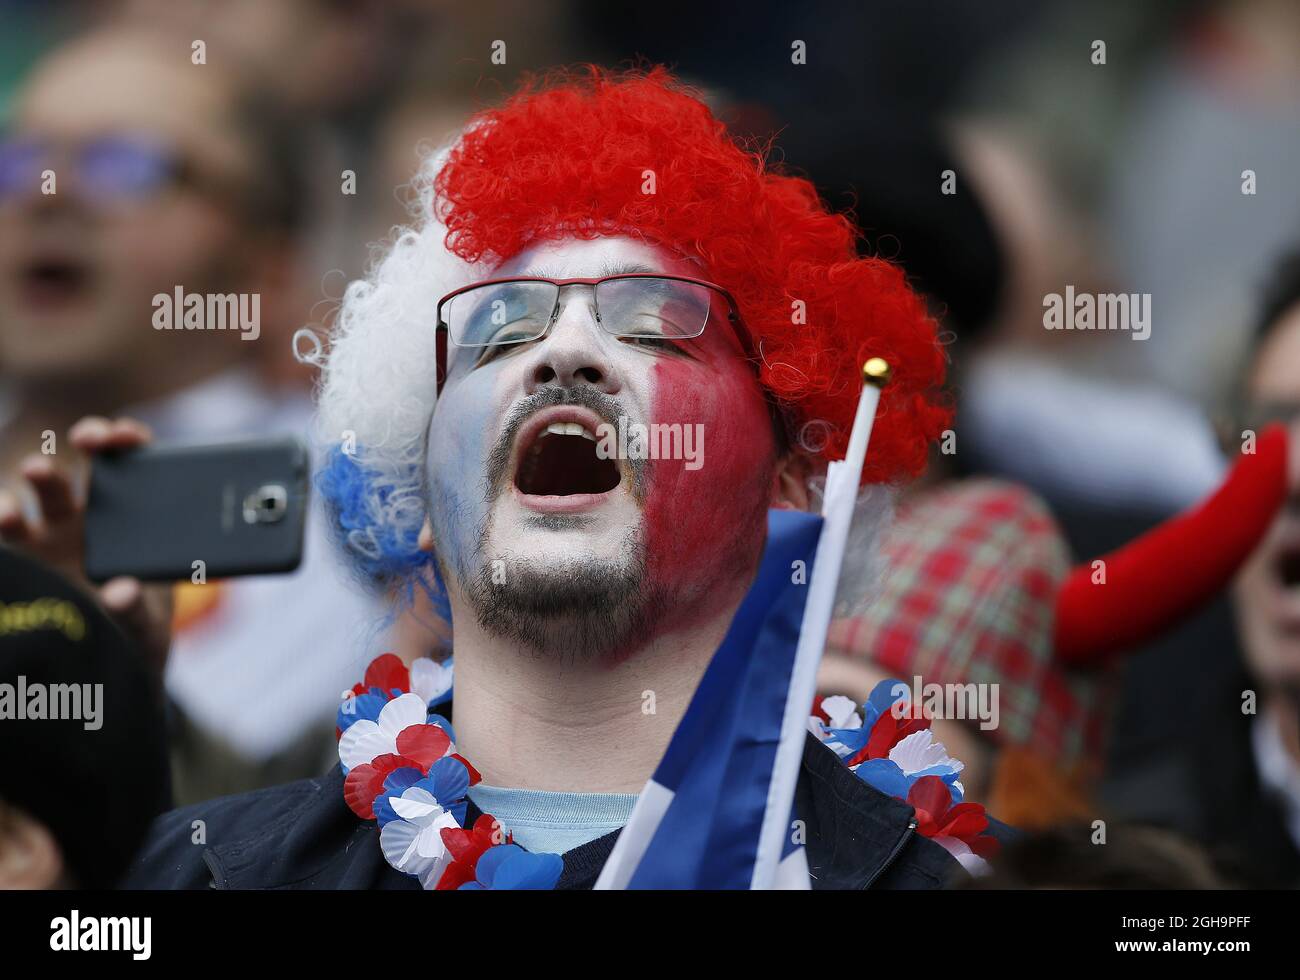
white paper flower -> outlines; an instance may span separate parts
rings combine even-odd
[[[425,724],[427,717],[427,706],[419,694],[406,693],[388,702],[381,711],[377,722],[358,718],[340,737],[338,749],[341,763],[350,770],[358,765],[371,762],[378,756],[389,753],[397,753],[396,740],[399,733],[409,726]]]
[[[453,665],[451,660],[440,663],[426,657],[419,657],[413,661],[410,667],[410,691],[420,696],[428,706],[443,698],[451,690],[453,682]]]
[[[856,703],[850,698],[840,695],[834,695],[822,699],[820,706],[829,718],[829,724],[825,723],[815,714],[808,717],[808,730],[841,758],[846,758],[854,753],[854,749],[841,742],[831,729],[843,729],[856,730],[862,728],[863,720]]]
[[[973,852],[968,845],[958,838],[949,836],[938,836],[931,839],[942,847],[961,864],[964,869],[974,877],[979,877],[989,874],[991,870],[989,863],[983,858]]]
[[[821,708],[828,715],[828,728],[855,729],[860,728],[864,722],[858,710],[858,705],[851,698],[841,695],[833,695],[822,699]]]
[[[426,790],[414,786],[408,788],[400,798],[391,799],[392,808],[401,817],[386,824],[380,832],[380,846],[386,860],[397,870],[420,877],[423,888],[430,889],[435,887],[444,870],[453,860],[441,837],[441,829],[460,827],[455,817],[441,806]]]
[[[949,756],[944,745],[936,739],[930,729],[924,729],[913,733],[901,740],[890,750],[888,758],[892,761],[908,776],[936,767],[943,767],[955,774],[964,771],[964,763]],[[959,780],[949,784],[964,799],[964,788]]]
[[[929,729],[923,729],[907,736],[898,742],[889,752],[889,759],[899,766],[906,775],[939,766],[948,767],[953,773],[960,773],[964,768],[964,764],[948,756],[945,746],[934,738],[933,732]]]

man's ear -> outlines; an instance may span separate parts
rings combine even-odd
[[[0,890],[45,890],[57,887],[64,878],[64,865],[62,853],[53,836],[44,825],[17,808],[0,803]]]
[[[813,458],[800,451],[792,450],[779,460],[773,479],[770,507],[777,509],[787,509],[808,510],[810,503],[808,480],[817,472],[819,465]]]

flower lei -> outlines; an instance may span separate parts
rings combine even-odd
[[[919,706],[913,706],[907,685],[893,679],[880,682],[860,707],[847,697],[839,695],[816,699],[808,724],[809,731],[840,756],[846,766],[867,784],[914,807],[920,833],[946,849],[971,875],[987,873],[987,862],[1000,848],[997,839],[983,834],[989,824],[983,805],[963,801],[964,790],[958,777],[965,765],[949,756],[943,744],[936,740]]]
[[[362,682],[343,696],[337,715],[339,758],[344,775],[344,800],[358,817],[379,823],[381,851],[392,868],[418,879],[425,890],[476,889],[552,889],[564,868],[559,854],[525,852],[490,814],[482,814],[471,828],[465,828],[468,789],[482,779],[469,761],[456,753],[451,723],[432,709],[451,701],[453,665],[418,657],[409,668],[391,652],[372,661]],[[943,847],[972,874],[982,874],[1000,844],[984,834],[989,822],[981,804],[963,802],[962,763],[949,757],[901,681],[882,681],[860,707],[844,695],[816,700],[807,728],[866,783],[913,806],[920,833]]]
[[[424,889],[552,889],[564,868],[560,855],[525,852],[490,814],[481,815],[471,828],[464,828],[468,789],[482,779],[476,769],[456,751],[451,723],[431,710],[451,700],[452,664],[419,657],[409,668],[391,652],[375,659],[366,670],[364,680],[343,696],[337,715],[339,758],[344,775],[344,801],[361,819],[378,821],[382,854],[394,869],[418,879]]]

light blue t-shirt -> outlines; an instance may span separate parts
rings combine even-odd
[[[469,790],[469,797],[481,811],[492,815],[512,834],[516,843],[533,852],[563,853],[626,825],[637,798],[635,794],[587,793],[554,792],[496,787],[480,783]]]

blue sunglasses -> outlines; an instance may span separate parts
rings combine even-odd
[[[174,152],[164,144],[147,138],[130,136],[104,136],[68,146],[32,137],[17,136],[0,140],[0,201],[39,192],[43,170],[52,169],[61,179],[69,170],[78,189],[93,201],[110,202],[144,198],[186,179],[186,167]]]

